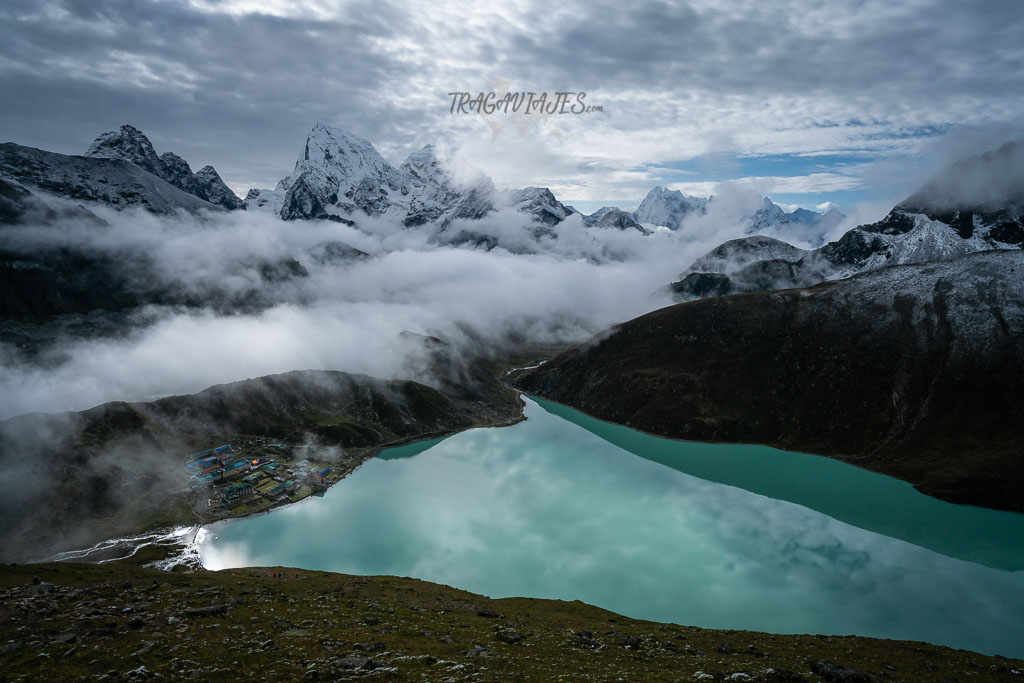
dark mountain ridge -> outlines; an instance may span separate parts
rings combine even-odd
[[[1024,410],[1024,252],[1000,249],[939,262],[885,268],[808,288],[708,298],[665,308],[615,327],[516,379],[517,387],[604,419],[657,435],[688,440],[756,443],[825,455],[912,482],[919,490],[946,500],[1008,510],[1024,510],[1024,435],[1019,426]]]
[[[186,192],[203,200],[229,210],[244,209],[245,205],[224,183],[214,168],[207,165],[194,174],[188,163],[181,157],[171,152],[157,155],[149,139],[139,130],[130,125],[124,124],[118,130],[104,133],[97,137],[86,152],[85,157],[125,160],[138,166]]]
[[[341,465],[353,468],[383,445],[440,436],[474,426],[511,423],[520,418],[521,404],[513,391],[497,383],[490,371],[476,367],[463,370],[461,380],[442,384],[443,391],[407,380],[386,380],[334,371],[296,371],[214,386],[196,394],[169,397],[150,402],[111,402],[81,412],[23,415],[0,422],[0,467],[4,471],[0,513],[8,521],[3,555],[8,561],[82,546],[117,535],[145,531],[156,526],[202,522],[191,510],[182,459],[189,453],[217,445],[255,439],[286,440],[292,444],[315,443],[320,450],[338,448],[352,458]],[[441,349],[434,349],[435,366],[451,361]],[[460,374],[449,367],[448,375]],[[33,515],[20,514],[30,508]]]
[[[127,160],[66,155],[4,142],[0,147],[0,180],[14,181],[35,194],[43,194],[38,200],[45,203],[45,192],[69,199],[99,202],[119,209],[137,206],[158,214],[168,214],[180,209],[193,213],[203,210],[218,211],[222,208],[186,192]],[[15,215],[8,222],[14,222],[20,215]]]

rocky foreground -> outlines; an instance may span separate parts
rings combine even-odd
[[[848,681],[1024,681],[1024,661],[911,642],[817,635],[777,635],[740,631],[709,630],[630,619],[580,602],[512,598],[496,600],[424,581],[392,577],[363,577],[277,568],[258,568],[179,574],[122,565],[47,564],[0,566],[0,680],[138,681],[145,680],[519,680]]]

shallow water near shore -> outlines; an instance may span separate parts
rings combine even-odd
[[[527,398],[526,421],[501,429],[478,429],[385,451],[319,497],[265,515],[209,525],[200,536],[199,551],[205,567],[290,566],[357,574],[390,574],[422,578],[495,597],[520,596],[583,600],[633,617],[715,628],[860,635],[918,640],[1010,656],[1024,656],[1024,572],[1020,571],[1024,516],[944,503],[918,493],[910,485],[825,458],[754,446],[669,441],[598,421],[564,407]]]

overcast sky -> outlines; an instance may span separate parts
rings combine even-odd
[[[461,160],[484,169],[499,186],[547,185],[564,201],[586,208],[612,201],[630,209],[656,183],[707,196],[719,181],[742,178],[779,201],[812,206],[829,198],[846,206],[861,201],[886,201],[908,194],[923,173],[959,154],[981,151],[1022,135],[1024,115],[1024,5],[1020,0],[791,2],[701,0],[673,3],[507,0],[499,4],[455,2],[217,0],[165,1],[109,0],[4,0],[0,11],[0,139],[67,153],[82,153],[96,135],[128,121],[148,134],[159,152],[175,151],[197,168],[212,163],[235,191],[271,186],[290,171],[308,130],[318,119],[367,138],[394,164],[427,142],[444,145]],[[603,105],[601,113],[547,116],[452,116],[448,91],[585,91],[587,104]]]

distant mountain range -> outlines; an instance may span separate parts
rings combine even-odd
[[[361,214],[397,221],[408,229],[431,224],[450,242],[486,240],[469,228],[448,229],[457,219],[475,220],[506,208],[525,214],[534,224],[530,229],[538,234],[551,234],[551,228],[577,213],[585,226],[631,230],[647,234],[659,226],[682,231],[687,218],[703,215],[715,205],[715,198],[692,197],[658,186],[649,192],[635,212],[607,206],[588,216],[560,202],[548,188],[536,187],[499,191],[483,173],[468,181],[454,179],[432,145],[425,145],[396,167],[388,163],[368,140],[318,122],[307,136],[291,174],[280,181],[274,189],[251,189],[242,201],[226,186],[212,165],[193,173],[187,161],[170,151],[158,155],[146,134],[129,124],[98,136],[83,156],[63,155],[7,143],[0,148],[0,224],[54,218],[70,211],[88,211],[88,207],[56,203],[53,197],[98,202],[118,208],[139,206],[160,214],[180,209],[193,213],[202,209],[255,210],[269,212],[285,220],[316,219],[355,223]],[[802,209],[788,213],[765,197],[757,208],[739,219],[746,234],[771,234],[819,245],[845,216],[835,210],[822,214]]]
[[[809,286],[822,281],[839,279],[885,266],[940,260],[991,249],[1018,249],[1024,246],[1024,143],[1010,142],[993,151],[960,160],[931,179],[926,185],[893,208],[883,220],[851,229],[838,239],[813,250],[801,249],[775,239],[759,235],[725,242],[690,265],[670,287],[678,302],[729,294]]]
[[[715,196],[706,198],[685,195],[678,191],[658,186],[650,190],[635,211],[626,212],[616,207],[605,207],[583,218],[586,225],[605,225],[610,221],[616,225],[628,219],[628,226],[647,231],[644,227],[666,227],[672,230],[686,230],[686,220],[705,215],[717,205]],[[747,235],[757,234],[781,236],[819,246],[847,216],[833,208],[824,213],[799,208],[789,213],[766,197],[761,197],[759,204],[738,220]]]
[[[489,178],[480,174],[471,183],[454,181],[430,144],[413,153],[397,169],[389,164],[367,140],[318,122],[309,134],[291,175],[281,180],[275,189],[252,189],[246,196],[246,207],[272,211],[286,220],[319,218],[350,221],[360,212],[402,222],[406,227],[434,223],[444,229],[457,218],[477,219],[503,207],[510,207],[528,215],[542,225],[553,226],[578,213],[586,225],[650,233],[650,228],[662,226],[678,231],[687,217],[704,214],[715,199],[692,197],[659,186],[651,190],[634,213],[607,206],[588,216],[558,201],[548,188],[528,187],[521,190],[497,191]],[[747,234],[792,231],[798,239],[819,243],[845,216],[834,209],[824,214],[801,209],[788,213],[765,197],[761,206],[744,219]]]
[[[292,173],[271,189],[251,189],[244,201],[235,196],[210,165],[193,173],[187,161],[170,151],[158,155],[144,133],[127,124],[97,137],[83,156],[62,155],[8,143],[0,145],[0,223],[38,222],[66,216],[97,220],[88,201],[119,208],[138,206],[157,213],[243,210],[267,212],[284,220],[319,219],[356,224],[364,215],[398,222],[409,230],[429,225],[433,240],[495,245],[495,238],[473,228],[473,222],[500,211],[517,211],[525,217],[523,229],[532,236],[555,236],[554,227],[577,214],[582,226],[632,231],[646,235],[659,228],[686,233],[690,222],[713,213],[722,199],[689,196],[660,186],[652,189],[634,212],[607,206],[587,216],[560,202],[548,188],[536,187],[501,191],[482,173],[469,181],[454,178],[433,146],[427,144],[396,167],[388,163],[367,140],[317,122],[307,136]],[[1024,145],[1012,141],[995,151],[962,160],[942,172],[876,223],[854,227],[833,242],[824,243],[846,217],[835,209],[820,213],[803,209],[787,212],[766,197],[731,221],[748,237],[727,241],[686,268],[669,288],[678,301],[736,293],[807,286],[884,266],[936,260],[988,249],[1017,248],[1023,245]],[[809,250],[789,243],[821,246]]]

